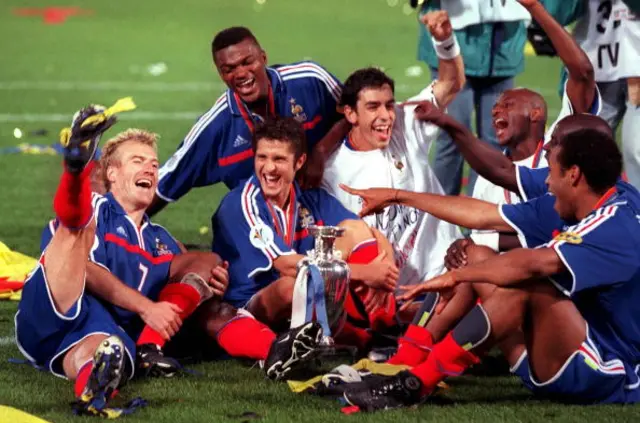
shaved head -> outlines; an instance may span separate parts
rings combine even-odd
[[[545,100],[540,94],[525,88],[516,88],[504,91],[497,100],[492,111],[494,129],[496,130],[496,137],[499,144],[506,147],[513,148],[525,140],[531,140],[536,144],[544,135],[547,116],[547,108]]]
[[[546,122],[547,116],[547,107],[546,102],[542,96],[538,93],[527,88],[520,87],[505,91],[505,93],[509,93],[517,98],[521,101],[525,102],[530,105],[530,109],[538,109],[542,111],[543,115],[543,118]]]

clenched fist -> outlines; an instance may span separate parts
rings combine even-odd
[[[434,38],[438,41],[444,41],[451,37],[453,29],[447,12],[442,10],[430,12],[424,15],[421,20],[422,22]]]

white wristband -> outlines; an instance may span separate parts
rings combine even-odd
[[[443,41],[438,41],[432,37],[432,41],[438,58],[446,60],[452,60],[460,54],[460,48],[454,33],[452,33],[450,37]]]

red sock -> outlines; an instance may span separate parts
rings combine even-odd
[[[182,311],[178,314],[183,320],[193,313],[199,304],[200,300],[200,294],[195,288],[189,285],[180,283],[170,283],[163,288],[159,295],[159,301],[165,301],[177,305]],[[166,341],[161,334],[156,331],[149,326],[145,326],[142,331],[137,341],[137,345],[152,343],[157,345],[163,347]]]
[[[80,174],[72,174],[65,169],[61,177],[60,182],[55,195],[53,204],[54,210],[61,224],[72,229],[80,229],[87,225],[93,213],[91,189],[91,180],[90,176],[95,164],[92,160]]]
[[[74,390],[76,398],[79,398],[82,394],[86,386],[92,370],[93,368],[93,361],[91,360],[84,364],[79,370],[74,383]]]
[[[368,347],[372,337],[371,333],[365,329],[356,326],[346,321],[341,331],[335,335],[335,341],[339,344],[356,346],[359,350],[363,351]]]
[[[450,332],[442,341],[434,346],[426,361],[409,371],[415,375],[423,382],[423,396],[431,393],[438,383],[448,376],[459,375],[463,373],[469,366],[479,363],[480,359],[473,353],[464,349],[454,340]]]
[[[265,360],[268,356],[272,344],[276,337],[275,333],[267,326],[252,317],[239,315],[224,326],[217,335],[218,344],[229,354],[234,357],[241,357],[261,360]]]
[[[398,351],[387,362],[388,364],[416,366],[426,360],[433,344],[432,336],[430,332],[425,328],[417,325],[411,324],[408,328],[403,337],[398,340]]]
[[[378,242],[373,238],[362,242],[355,246],[348,258],[346,263],[359,264],[365,264],[369,263],[375,259],[378,255]]]

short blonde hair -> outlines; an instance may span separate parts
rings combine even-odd
[[[117,152],[120,146],[126,142],[133,141],[152,147],[157,153],[157,143],[158,135],[149,131],[141,129],[131,128],[120,133],[107,141],[102,149],[102,155],[100,159],[100,169],[102,173],[102,179],[107,191],[110,189],[110,183],[107,178],[107,167],[119,164],[120,159]]]

